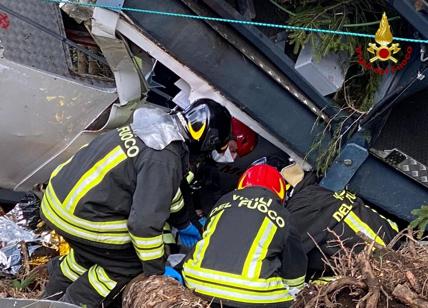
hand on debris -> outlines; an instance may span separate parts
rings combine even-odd
[[[201,238],[201,236],[197,228],[191,223],[188,226],[183,229],[179,229],[178,232],[179,238],[182,244],[187,247],[189,248],[194,246]]]
[[[173,268],[169,266],[165,266],[164,276],[170,277],[176,280],[181,284],[183,284],[183,279],[180,273]]]

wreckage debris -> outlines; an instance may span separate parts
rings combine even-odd
[[[40,205],[39,199],[34,194],[28,194],[21,202],[17,203],[15,207],[6,213],[4,212],[0,216],[0,298],[11,298],[34,299],[41,297],[48,278],[46,263],[55,256],[67,254],[69,247],[60,236],[52,231],[46,229],[41,221],[39,213]]]

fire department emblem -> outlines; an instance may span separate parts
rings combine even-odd
[[[399,47],[399,43],[395,43],[391,44],[393,40],[393,37],[388,20],[385,12],[384,12],[381,20],[379,28],[375,35],[375,39],[376,43],[368,43],[369,47],[367,49],[370,53],[376,55],[370,58],[370,64],[378,60],[382,61],[386,61],[390,60],[397,64],[398,61],[393,55],[399,52],[402,49]]]

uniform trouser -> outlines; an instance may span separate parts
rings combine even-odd
[[[136,276],[142,272],[142,268],[141,263],[132,248],[120,250],[112,250],[86,246],[72,241],[68,240],[71,248],[70,253],[66,256],[52,259],[48,265],[49,281],[46,287],[45,296],[53,300],[59,300],[81,306],[85,305],[89,308],[95,307],[99,307],[103,302],[106,307],[120,293],[126,284]]]

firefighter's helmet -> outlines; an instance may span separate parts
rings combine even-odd
[[[190,141],[190,149],[194,152],[209,152],[215,150],[221,152],[226,149],[231,136],[231,115],[225,107],[210,99],[199,99],[184,110],[183,115],[186,121],[186,125],[185,127],[188,133]]]
[[[286,183],[284,179],[278,170],[274,167],[267,164],[258,164],[251,167],[244,172],[239,181],[238,186],[238,190],[243,188],[256,186],[263,187],[271,191],[277,195],[281,202],[284,202],[286,195]]]
[[[257,143],[257,137],[256,133],[247,126],[235,118],[232,118],[232,138],[236,141],[237,147],[236,151],[239,157],[243,157],[253,151]]]

